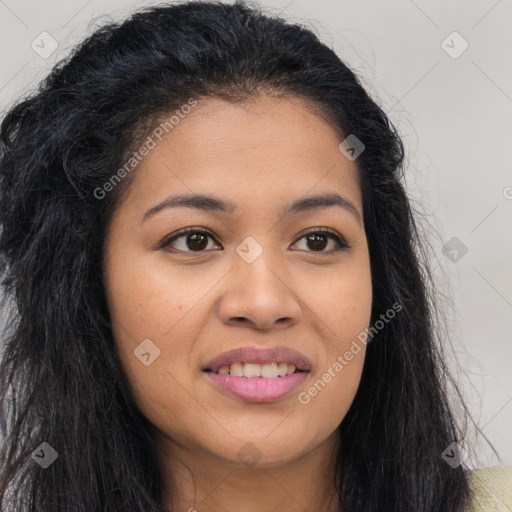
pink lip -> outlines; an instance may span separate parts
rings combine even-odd
[[[278,400],[289,394],[308,378],[309,372],[303,372],[298,372],[282,377],[268,379],[263,377],[255,378],[239,377],[228,375],[219,374],[211,372],[205,372],[208,378],[219,387],[237,397],[249,402],[270,402]]]
[[[308,376],[312,366],[311,361],[304,355],[290,348],[280,346],[271,348],[244,347],[225,352],[212,360],[202,369],[208,379],[222,389],[237,397],[249,402],[272,402],[284,397],[301,385]],[[256,364],[279,363],[286,363],[290,365],[296,365],[297,372],[283,377],[269,378],[258,377],[254,378],[241,377],[215,373],[223,366],[229,366],[235,363],[251,363]]]
[[[304,355],[292,349],[281,346],[269,348],[243,347],[226,352],[207,363],[203,370],[206,371],[217,372],[220,367],[225,366],[229,366],[235,363],[251,363],[256,364],[279,363],[286,363],[290,365],[295,365],[297,369],[305,372],[311,370],[311,361]]]

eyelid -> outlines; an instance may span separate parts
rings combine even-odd
[[[307,235],[307,234],[319,232],[326,233],[330,234],[338,238],[343,242],[348,245],[344,237],[336,231],[330,228],[321,226],[317,227],[309,228],[302,232],[298,235],[297,240]]]
[[[327,234],[334,238],[337,245],[337,249],[330,251],[325,252],[321,251],[320,252],[314,251],[306,251],[315,254],[321,255],[323,254],[325,255],[334,254],[340,251],[352,249],[352,245],[347,242],[344,236],[343,236],[335,230],[331,229],[331,228],[319,226],[319,227],[308,228],[297,236],[295,243],[302,239],[307,235],[311,233],[316,233]]]
[[[293,245],[310,233],[325,233],[334,238],[337,245],[338,246],[336,250],[326,252],[320,251],[306,251],[315,254],[333,254],[342,250],[347,250],[351,248],[351,245],[347,242],[343,236],[331,228],[319,226],[321,227],[315,227],[309,228],[299,234],[293,243]],[[164,241],[160,244],[160,248],[166,249],[168,245],[175,240],[191,232],[193,233],[197,232],[204,233],[211,237],[215,242],[216,244],[221,245],[217,238],[209,229],[197,226],[191,226],[193,227],[184,228],[164,239]],[[203,252],[209,252],[207,251],[197,251],[196,254]],[[194,253],[194,250],[189,252]],[[177,252],[184,252],[178,250]]]
[[[164,248],[176,239],[189,233],[190,232],[194,233],[199,232],[208,234],[218,245],[219,243],[215,235],[211,231],[206,228],[201,227],[197,226],[192,227],[184,228],[175,233],[170,236],[165,238],[160,245],[161,248]]]

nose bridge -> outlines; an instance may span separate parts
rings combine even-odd
[[[267,327],[282,319],[297,319],[300,315],[301,310],[291,283],[289,283],[278,257],[273,249],[265,248],[254,237],[248,237],[237,246],[230,283],[221,301],[220,313],[224,322],[228,322],[244,318],[250,321],[256,326]]]
[[[254,296],[260,293],[280,293],[282,286],[286,289],[284,276],[279,275],[282,271],[282,267],[279,263],[274,252],[277,252],[268,245],[265,249],[262,244],[252,237],[248,236],[237,246],[236,251],[239,259],[235,261],[235,270],[237,273],[237,280],[244,283],[254,292],[250,294]]]

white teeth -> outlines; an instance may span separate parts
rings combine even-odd
[[[288,368],[287,375],[292,374],[296,371],[296,366],[294,365],[288,365]]]
[[[290,375],[296,372],[296,366],[285,363],[271,363],[260,365],[262,364],[246,363],[235,363],[229,366],[226,365],[219,368],[217,372],[219,374],[226,375],[231,374],[229,375],[240,377],[255,378],[259,377],[268,378],[272,378],[283,377],[287,375]]]
[[[243,367],[243,375],[250,378],[253,377],[260,377],[261,375],[261,366],[262,365],[258,364],[245,363]]]
[[[287,374],[288,366],[286,363],[279,363],[278,366],[278,375],[281,376],[281,377],[286,375]]]
[[[276,363],[271,363],[267,364],[261,365],[261,376],[265,378],[277,378],[279,373],[278,368],[278,364]]]
[[[234,376],[242,377],[244,375],[243,372],[243,365],[240,363],[235,363],[230,366],[230,374]]]

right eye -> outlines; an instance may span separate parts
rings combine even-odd
[[[204,251],[208,245],[208,238],[216,241],[212,234],[199,228],[192,227],[184,229],[173,235],[164,242],[161,247],[172,252],[206,252]],[[175,243],[180,240],[181,240],[180,245]]]

